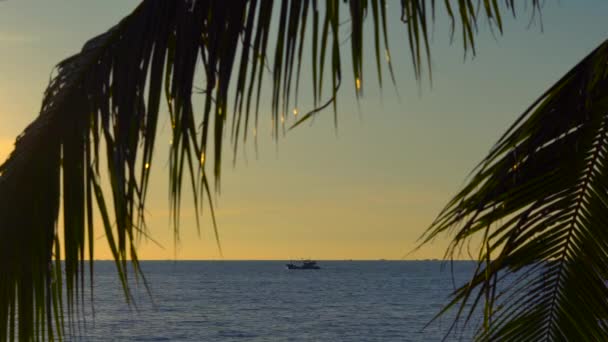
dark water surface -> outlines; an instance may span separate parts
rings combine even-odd
[[[87,308],[85,327],[71,340],[100,341],[382,341],[441,341],[451,323],[450,317],[445,317],[424,328],[446,301],[453,288],[453,277],[458,285],[466,280],[473,267],[472,262],[454,262],[452,273],[449,266],[438,261],[320,261],[321,270],[287,270],[282,261],[144,261],[142,266],[152,292],[152,297],[148,296],[143,285],[132,283],[137,308],[127,306],[112,262],[95,262],[94,304],[95,312],[94,320]],[[460,332],[451,336],[447,341],[470,340],[470,332]]]

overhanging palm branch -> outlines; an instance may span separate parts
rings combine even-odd
[[[451,232],[455,235],[448,253],[456,253],[474,236],[481,236],[478,266],[470,282],[457,290],[449,307],[457,306],[462,317],[467,321],[474,310],[484,310],[484,323],[477,337],[481,340],[538,341],[566,340],[579,341],[608,341],[608,289],[606,285],[608,278],[608,42],[607,40],[569,72],[536,101],[502,137],[483,161],[469,183],[447,206],[427,232],[426,242],[442,233]]]
[[[354,91],[360,95],[363,82],[363,23],[371,12],[377,75],[382,83],[381,58],[385,56],[392,76],[387,34],[387,3],[382,0],[353,0],[344,5],[337,1],[281,1],[276,6],[272,0],[196,1],[157,0],[144,2],[131,14],[107,32],[89,41],[79,53],[61,62],[45,94],[40,115],[17,139],[14,151],[0,169],[0,339],[57,339],[65,335],[63,313],[67,311],[69,319],[83,300],[80,296],[84,282],[84,259],[94,259],[94,212],[98,212],[124,288],[128,299],[127,260],[131,259],[137,274],[136,237],[145,232],[144,208],[162,96],[166,98],[172,129],[172,141],[169,160],[170,200],[177,235],[180,201],[184,176],[189,178],[197,211],[205,197],[211,205],[211,183],[205,170],[208,149],[214,149],[214,181],[219,181],[223,137],[228,116],[232,116],[232,131],[234,150],[239,139],[246,139],[248,127],[257,125],[260,99],[268,59],[272,59],[271,116],[275,133],[297,95],[304,50],[309,49],[312,73],[313,100],[310,111],[297,119],[294,126],[308,119],[326,104],[332,104],[337,115],[335,96],[342,81],[344,50],[351,55]],[[416,78],[422,77],[424,60],[430,60],[428,31],[435,13],[435,1],[409,1],[400,2],[401,18],[406,30]],[[486,18],[502,32],[501,9],[514,7],[514,0],[507,0],[502,8],[496,0],[475,1],[463,0],[456,3],[445,1],[444,6],[453,23],[461,26],[465,51],[474,50],[474,36],[479,18]],[[192,104],[192,91],[197,67],[202,70],[204,103],[196,112]],[[109,201],[102,188],[103,165],[107,165],[107,180],[111,194]],[[58,235],[57,224],[61,207],[64,224],[62,240]],[[342,37],[350,37],[350,49],[341,45]],[[312,34],[311,47],[304,46],[306,34]],[[349,31],[341,29],[345,15]],[[94,274],[91,261],[90,278]]]

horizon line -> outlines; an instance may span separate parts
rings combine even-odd
[[[349,258],[339,259],[313,259],[309,258],[289,259],[255,259],[221,258],[216,259],[138,259],[139,262],[146,261],[217,261],[294,261],[305,260],[328,261],[440,261],[444,262],[457,261],[478,261],[474,259],[449,259],[431,258],[409,259],[390,259],[386,258],[364,259]],[[109,261],[114,262],[114,259],[93,259],[93,261]],[[126,259],[126,261],[133,261],[133,259]],[[90,261],[90,259],[82,259],[85,261]],[[65,259],[61,259],[60,261],[65,261]]]

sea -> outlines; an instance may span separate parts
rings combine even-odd
[[[448,301],[453,290],[466,281],[473,271],[475,263],[467,261],[319,261],[320,270],[289,270],[285,268],[286,261],[142,261],[141,266],[147,282],[130,280],[133,300],[127,304],[113,261],[96,261],[94,265],[93,299],[86,293],[84,311],[76,315],[75,328],[66,336],[66,340],[83,341],[443,341],[470,341],[476,324],[474,316],[471,325],[464,326],[459,322],[455,327],[453,311],[432,321]]]

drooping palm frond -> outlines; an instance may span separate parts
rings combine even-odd
[[[381,81],[381,56],[385,56],[393,78],[388,45],[386,0],[353,0],[345,5],[337,0],[322,2],[301,0],[274,2],[270,0],[197,1],[151,0],[142,3],[136,10],[107,32],[87,42],[81,52],[61,62],[45,93],[40,115],[16,141],[14,152],[0,169],[0,340],[60,339],[64,334],[64,309],[71,316],[81,303],[85,259],[94,260],[94,212],[101,217],[107,242],[113,254],[120,279],[128,297],[127,260],[133,260],[134,270],[138,272],[135,238],[145,230],[144,209],[162,95],[166,100],[173,130],[169,161],[170,199],[177,234],[180,203],[184,175],[190,179],[197,211],[204,198],[211,203],[211,186],[205,169],[208,148],[214,148],[214,180],[219,180],[225,123],[232,114],[234,149],[239,138],[246,139],[249,125],[257,125],[262,83],[271,59],[271,119],[276,133],[292,101],[296,101],[307,34],[311,34],[312,110],[295,121],[299,124],[330,103],[336,106],[335,95],[342,81],[344,50],[351,55],[355,92],[360,93],[363,79],[363,23],[371,10],[377,73]],[[416,78],[421,77],[425,58],[430,61],[428,35],[435,9],[435,1],[401,1],[400,7],[407,32]],[[474,50],[474,34],[479,18],[486,18],[502,32],[501,8],[513,8],[514,0],[506,1],[506,7],[499,7],[497,0],[472,1],[464,0],[454,4],[445,0],[445,8],[454,25],[461,25],[465,50]],[[202,70],[204,105],[196,111],[191,101],[196,68]],[[58,236],[57,223],[61,207],[64,225],[62,238]],[[347,17],[351,32],[341,31],[343,17]],[[102,179],[107,179],[112,197],[105,195]],[[351,38],[350,49],[341,46],[342,37]],[[329,96],[322,90],[328,79],[331,85]]]
[[[597,341],[608,340],[607,320],[608,316],[608,240],[608,40],[577,65],[535,102],[502,137],[483,161],[469,183],[447,206],[427,232],[427,241],[442,233],[453,231],[454,237],[449,252],[456,253],[472,236],[481,236],[478,266],[470,282],[456,291],[449,307],[458,307],[465,320],[476,307],[484,311],[484,324],[478,335],[479,340],[536,341],[571,340],[576,341]]]

